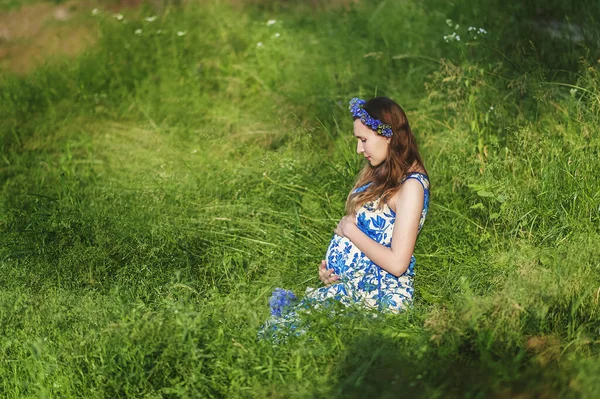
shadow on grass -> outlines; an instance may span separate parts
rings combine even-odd
[[[350,349],[343,355],[338,370],[338,384],[333,391],[336,397],[347,398],[364,398],[368,397],[385,398],[412,397],[482,397],[505,398],[517,396],[523,398],[535,397],[550,398],[561,396],[568,387],[568,382],[564,375],[561,377],[556,363],[541,365],[535,361],[525,349],[516,347],[505,351],[500,354],[478,348],[475,340],[465,340],[453,351],[423,342],[417,344],[409,339],[387,337],[380,334],[370,334],[361,337],[352,344],[348,345]]]

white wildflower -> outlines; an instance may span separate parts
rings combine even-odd
[[[460,41],[460,36],[457,35],[456,32],[454,32],[450,35],[447,35],[443,36],[443,37],[446,42],[450,42],[456,40],[456,41]]]
[[[570,89],[570,93],[573,97],[577,92],[578,90],[574,88],[572,88]]]
[[[119,20],[123,20],[124,16],[122,14],[118,13],[119,14],[115,14],[114,16],[117,20],[121,21]]]
[[[100,12],[98,8],[94,8],[92,11],[92,15],[98,15]]]
[[[153,16],[145,18],[146,21],[149,22],[154,22],[152,21],[156,20],[157,16]]]
[[[280,37],[280,32],[279,34],[278,32],[274,34],[275,39],[276,38]]]
[[[178,30],[177,35],[181,37],[186,35],[187,33],[187,31],[179,31]]]
[[[257,45],[257,47],[262,47],[263,45],[263,43],[262,42],[258,42]]]
[[[273,19],[269,20],[268,19],[267,25],[269,26],[274,25],[277,21]]]
[[[468,29],[469,32],[473,32],[475,36],[475,39],[477,39],[478,35],[482,35],[487,34],[487,31],[483,28],[477,28],[473,26],[470,26]]]
[[[142,29],[136,29],[134,33],[139,36],[142,34]]]
[[[492,106],[494,105],[490,106],[489,110],[490,112],[494,110],[494,106]]]

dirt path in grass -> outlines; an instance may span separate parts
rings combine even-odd
[[[62,4],[55,4],[47,2],[20,6],[18,9],[0,12],[0,71],[6,71],[25,74],[45,60],[55,56],[72,56],[77,54],[95,41],[95,26],[89,23],[89,18],[81,18],[84,13],[89,13],[92,8],[90,2],[82,1],[70,1]]]
[[[110,4],[98,5],[98,1],[88,0],[71,0],[60,4],[46,1],[32,4],[26,4],[14,9],[0,11],[0,72],[10,72],[25,74],[41,63],[54,57],[75,56],[94,43],[97,36],[97,25],[91,15],[93,9],[97,7],[107,12],[115,12],[128,7],[136,7],[142,2],[138,0],[124,0]]]
[[[121,0],[102,5],[98,0],[71,0],[60,4],[47,1],[22,5],[17,8],[6,10],[0,10],[0,74],[7,72],[26,74],[38,65],[55,57],[70,56],[75,56],[94,43],[97,37],[97,26],[95,20],[91,15],[93,9],[98,8],[106,12],[117,12],[125,8],[135,8],[141,5],[142,0]],[[340,6],[346,6],[359,0],[305,0],[317,13],[319,7],[335,5]],[[230,0],[233,6],[240,6],[244,4],[257,4],[266,0]],[[164,7],[164,0],[148,0],[159,13]],[[184,4],[187,0],[178,0],[177,4]]]

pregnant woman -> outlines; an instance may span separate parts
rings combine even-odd
[[[259,337],[274,337],[283,330],[300,332],[298,314],[300,310],[318,306],[329,300],[337,301],[345,305],[358,305],[369,309],[397,313],[412,303],[415,260],[413,253],[414,247],[427,213],[429,202],[429,182],[426,170],[418,152],[416,141],[404,112],[398,104],[386,97],[378,97],[366,101],[356,98],[350,100],[349,109],[354,119],[354,135],[357,140],[357,153],[364,156],[367,161],[346,201],[346,214],[339,222],[319,270],[319,276],[325,285],[320,288],[307,288],[305,296],[301,301],[297,301],[291,291],[276,289],[270,301],[272,317],[260,328]]]

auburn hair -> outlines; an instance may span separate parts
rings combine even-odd
[[[347,198],[345,207],[347,214],[353,214],[366,203],[380,198],[378,205],[378,210],[398,191],[402,179],[407,173],[410,167],[415,163],[427,173],[418,151],[416,140],[410,128],[408,120],[404,111],[397,103],[386,97],[377,97],[369,100],[363,105],[363,109],[371,116],[391,126],[393,132],[388,147],[386,159],[381,164],[374,166],[367,163],[360,172],[353,188]],[[365,190],[354,194],[353,190],[370,182],[372,182]]]

